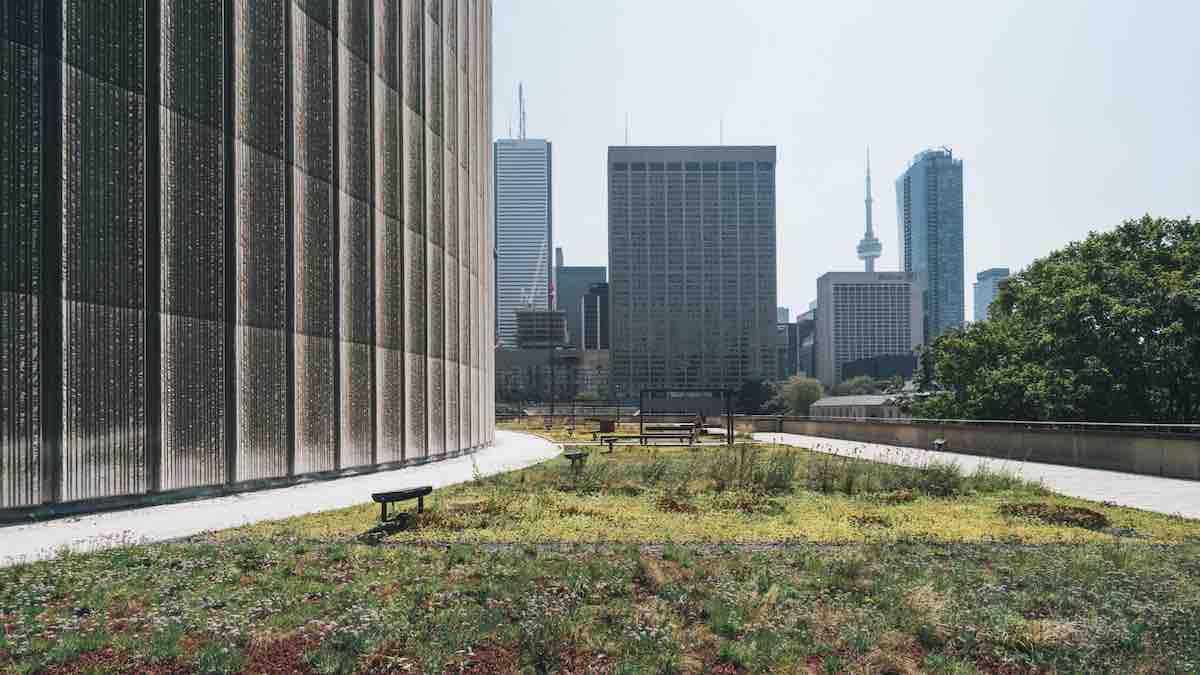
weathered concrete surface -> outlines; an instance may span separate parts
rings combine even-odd
[[[756,440],[784,444],[837,455],[908,466],[920,466],[933,461],[956,462],[968,473],[983,465],[1012,472],[1026,479],[1041,482],[1052,491],[1069,496],[1108,502],[1140,509],[1190,518],[1200,518],[1200,485],[1195,481],[1051,464],[1002,459],[948,452],[940,452],[908,447],[785,433],[759,433],[752,434]]]
[[[742,417],[738,419],[739,430],[785,433],[878,444],[930,449],[936,439],[943,440],[946,448],[956,453],[978,455],[1001,459],[1053,463],[1080,467],[1200,480],[1200,439],[1193,434],[1166,434],[1149,431],[1085,430],[1044,428],[1013,423],[913,423],[900,420],[844,419],[819,420],[783,417]]]
[[[33,524],[0,527],[0,567],[52,557],[65,550],[83,552],[130,544],[162,541],[229,527],[346,507],[370,501],[370,493],[428,485],[438,488],[472,480],[477,469],[480,475],[490,475],[527,467],[558,455],[562,451],[559,446],[533,435],[497,430],[495,444],[471,454],[427,464],[388,471],[200,500],[73,517]]]

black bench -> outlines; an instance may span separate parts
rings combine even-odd
[[[588,457],[588,453],[584,452],[571,452],[569,453],[564,453],[564,457],[570,461],[573,469],[578,472]]]
[[[640,441],[642,445],[648,445],[647,440],[660,439],[674,439],[687,440],[687,446],[693,445],[695,439],[693,433],[663,433],[649,433],[641,434]]]
[[[623,437],[621,436],[600,436],[600,442],[608,444],[608,453],[611,454],[614,449],[614,444]]]
[[[423,497],[430,494],[433,490],[432,486],[423,486],[404,490],[376,493],[370,495],[373,501],[381,504],[381,521],[387,522],[387,505],[390,503],[410,500],[414,498],[418,500],[418,513],[423,512]]]

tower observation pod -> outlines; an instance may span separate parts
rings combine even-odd
[[[858,258],[865,262],[865,271],[874,273],[875,260],[882,255],[882,245],[878,238],[874,235],[872,219],[872,205],[871,182],[869,158],[869,146],[867,152],[866,185],[865,210],[865,233],[863,238],[859,243],[857,247]]]

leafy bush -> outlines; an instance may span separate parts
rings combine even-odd
[[[564,468],[564,479],[560,486],[561,490],[567,492],[575,492],[579,494],[596,494],[604,490],[608,484],[612,473],[612,467],[611,463],[595,457],[594,461],[584,462],[582,468],[577,471],[573,469]]]
[[[650,486],[654,486],[664,481],[671,473],[672,467],[672,463],[665,459],[656,457],[649,462],[639,464],[637,468],[639,476],[642,482]]]
[[[832,457],[824,456],[810,462],[807,468],[807,485],[809,489],[825,494],[833,493],[840,482],[841,466],[842,462],[836,461]]]
[[[754,483],[766,492],[775,493],[790,491],[800,464],[800,458],[798,452],[791,450],[779,452],[771,452],[767,454],[764,460],[759,463],[753,477]]]
[[[963,492],[964,481],[960,466],[954,462],[930,462],[920,469],[919,489],[932,496],[943,497],[957,496]]]
[[[778,502],[760,491],[730,490],[714,495],[711,502],[713,510],[726,511],[731,511],[749,515],[753,514],[762,515],[774,515],[784,511],[784,507]]]
[[[972,489],[979,493],[989,493],[1022,490],[1044,495],[1048,492],[1042,484],[1029,481],[1025,479],[1008,469],[995,469],[983,463],[969,476],[968,483]]]
[[[766,452],[753,444],[738,444],[726,451],[718,451],[705,466],[704,476],[710,481],[717,492],[733,489],[754,490],[770,493],[786,492],[791,489],[800,465],[800,454],[792,450]]]

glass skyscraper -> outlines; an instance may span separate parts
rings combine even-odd
[[[1000,282],[1010,276],[1010,268],[991,268],[977,273],[974,289],[974,309],[973,313],[975,321],[982,321],[988,318],[990,305],[995,298]]]
[[[775,147],[713,147],[609,147],[608,160],[609,284],[612,390],[616,397],[637,397],[642,388],[739,387],[748,379],[775,375],[776,292]]]
[[[554,265],[552,257],[551,144],[545,139],[498,139],[495,144],[496,308],[497,341],[503,346],[516,347],[516,310],[526,308],[551,310],[551,287]]]
[[[954,157],[949,149],[933,149],[919,153],[896,181],[897,209],[901,264],[904,271],[913,273],[915,282],[924,288],[923,309],[924,340],[928,342],[949,328],[961,325],[965,320],[964,260],[963,163]]]

